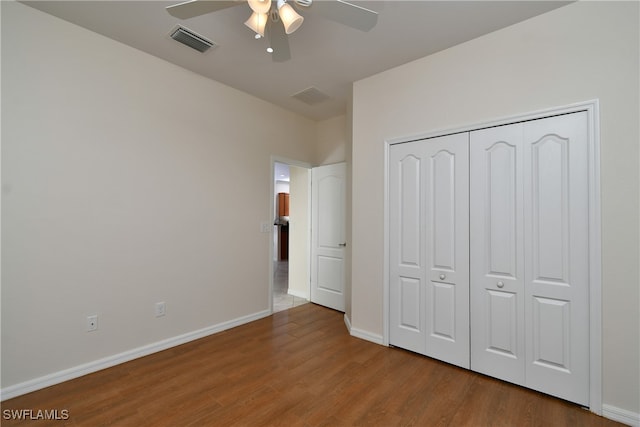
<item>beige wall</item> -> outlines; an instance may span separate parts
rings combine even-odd
[[[316,160],[316,165],[325,165],[342,162],[346,161],[347,138],[346,127],[346,116],[342,115],[333,118],[321,121],[317,123]]]
[[[603,403],[635,413],[640,412],[640,389],[639,244],[638,218],[639,214],[639,127],[639,64],[638,2],[579,2],[358,82],[354,83],[353,124],[353,199],[352,326],[380,337],[383,332],[383,228],[384,140],[393,138],[475,124],[517,114],[599,98],[601,114],[601,162],[603,333]]]
[[[346,214],[347,218],[345,226],[346,226],[347,245],[345,253],[345,299],[345,317],[351,327],[352,309],[352,286],[351,282],[352,274],[352,259],[353,255],[352,234],[353,203],[352,184],[353,150],[353,130],[352,126],[353,122],[353,101],[351,95],[347,108],[347,113],[345,123],[346,140],[345,143],[346,147],[345,160],[347,167],[346,173],[347,183],[346,195],[347,201]]]
[[[314,163],[316,123],[148,55],[17,3],[2,2],[2,388],[206,327],[268,310],[269,234],[260,232],[260,221],[273,221],[269,207],[271,155]],[[91,314],[99,314],[99,331],[85,333],[85,317]],[[166,301],[166,317],[154,318],[154,303]]]

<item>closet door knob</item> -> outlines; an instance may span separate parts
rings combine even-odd
[[[500,281],[497,282],[497,287],[499,288],[503,288],[504,286],[504,282]]]
[[[440,274],[439,276],[440,280],[444,280],[446,279],[446,275],[444,274]]]

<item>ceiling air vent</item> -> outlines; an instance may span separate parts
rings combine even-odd
[[[318,89],[314,87],[310,87],[292,95],[292,97],[309,105],[314,105],[322,102],[330,98],[329,96],[322,92]]]
[[[171,32],[170,37],[175,40],[200,52],[204,52],[211,48],[211,47],[215,46],[215,43],[192,31],[182,26],[178,26]]]

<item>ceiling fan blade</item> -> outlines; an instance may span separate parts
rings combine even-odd
[[[230,7],[235,6],[239,4],[239,0],[231,1],[194,0],[190,0],[182,3],[166,7],[167,12],[174,17],[181,19],[187,19],[206,14]]]
[[[268,34],[270,45],[273,49],[272,58],[274,62],[283,62],[288,61],[291,57],[290,49],[287,35],[286,35],[283,23],[279,19],[276,23],[270,20],[270,24]]]
[[[313,10],[316,10],[325,17],[329,19],[361,31],[370,31],[377,23],[378,13],[360,6],[341,0],[333,1],[314,1],[312,6]]]

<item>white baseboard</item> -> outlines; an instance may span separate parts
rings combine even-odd
[[[350,334],[351,334],[351,323],[349,318],[345,312],[344,317],[344,322]]]
[[[640,427],[640,413],[635,413],[631,411],[615,407],[607,404],[602,404],[602,413],[603,417],[626,424],[630,426],[636,427]]]
[[[351,335],[357,338],[363,339],[380,345],[384,345],[383,338],[381,335],[370,333],[370,332],[351,327],[350,330]]]
[[[295,290],[296,289],[288,289],[287,293],[290,295],[307,300],[309,300],[309,296],[307,292]]]
[[[57,384],[126,362],[198,339],[269,316],[269,310],[259,312],[241,317],[215,325],[167,339],[84,364],[0,389],[0,401],[2,401]]]

